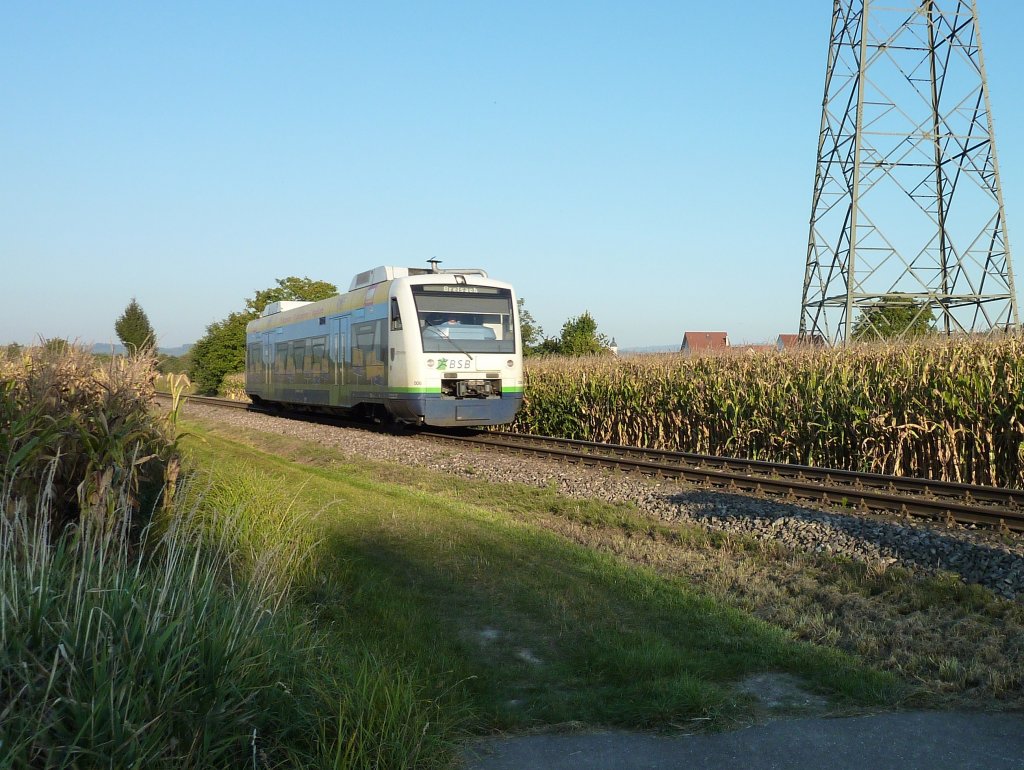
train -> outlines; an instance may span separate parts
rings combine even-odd
[[[260,317],[249,322],[246,329],[246,391],[255,405],[354,414],[413,425],[442,427],[503,425],[512,421],[523,400],[522,344],[516,295],[510,284],[492,279],[480,268],[440,269],[438,260],[429,260],[427,268],[380,266],[355,275],[347,292],[318,302],[281,301],[268,304]]]

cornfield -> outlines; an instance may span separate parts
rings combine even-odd
[[[672,354],[635,357],[545,358],[529,362],[524,405],[511,430],[595,441],[973,483],[1024,488],[1024,337],[1008,336],[779,352],[769,351],[688,357]]]
[[[43,508],[49,511],[56,531],[84,516],[108,517],[120,503],[119,494],[128,494],[129,506],[138,514],[143,508],[150,509],[159,497],[168,502],[180,468],[171,427],[150,412],[156,361],[149,354],[98,361],[89,353],[72,345],[53,349],[45,347],[28,348],[14,356],[0,356],[0,486],[16,483],[7,490],[13,497],[24,497],[30,509]],[[39,496],[53,498],[40,502]]]
[[[238,372],[229,374],[225,376],[219,389],[217,395],[221,397],[233,400],[249,401],[249,397],[246,390],[245,377],[245,372]]]

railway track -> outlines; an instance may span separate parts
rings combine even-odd
[[[255,408],[250,402],[223,398],[195,395],[186,395],[182,399],[195,403],[203,404],[223,408],[233,408],[256,411],[263,411]],[[164,399],[170,399],[172,394],[158,391],[154,394],[159,398]]]
[[[683,480],[728,491],[777,496],[790,500],[803,500],[864,512],[895,513],[929,518],[933,520],[990,527],[1004,531],[1024,532],[1024,491],[777,463],[664,451],[538,436],[494,432],[468,436],[452,436],[436,431],[423,431],[420,435],[436,440],[454,441],[548,457],[570,462]]]
[[[824,468],[686,453],[501,432],[450,432],[424,428],[413,435],[419,438],[544,457],[580,464],[685,481],[726,491],[747,493],[834,506],[853,511],[909,515],[939,521],[1024,533],[1024,491]],[[228,408],[253,409],[249,403],[209,397],[189,396],[193,402]],[[354,427],[354,422],[300,413],[300,418]]]

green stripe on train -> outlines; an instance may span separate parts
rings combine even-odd
[[[396,392],[408,394],[439,394],[442,392],[441,388],[402,387],[389,387],[387,390],[391,392]],[[524,391],[522,387],[509,387],[508,386],[501,388],[504,393],[520,394]]]

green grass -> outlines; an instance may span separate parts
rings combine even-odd
[[[144,554],[132,547],[124,529],[104,530],[92,524],[53,537],[40,516],[30,517],[22,505],[0,520],[0,708],[0,766],[12,768],[101,766],[142,767],[226,766],[258,748],[273,759],[297,762],[310,756],[300,749],[302,731],[316,725],[292,688],[273,684],[302,682],[311,643],[309,630],[287,617],[266,612],[272,596],[240,578],[227,585],[220,579],[233,555],[219,548],[196,549],[195,529],[172,525]]]
[[[243,767],[376,768],[448,767],[462,710],[458,701],[446,705],[426,695],[414,667],[400,665],[355,639],[341,651],[311,623],[307,605],[288,600],[290,590],[307,597],[315,587],[314,541],[291,496],[257,473],[229,474],[216,471],[184,490],[172,515],[159,517],[144,534],[144,548],[134,541],[127,515],[113,528],[89,520],[56,534],[46,526],[47,518],[12,500],[0,525],[0,768],[140,767],[155,768]]]
[[[550,491],[468,482],[408,470],[404,486],[394,483],[403,471],[378,465],[362,470],[319,448],[288,447],[296,461],[282,459],[190,422],[188,429],[199,438],[186,443],[195,461],[229,475],[264,474],[286,490],[300,491],[292,504],[295,515],[308,516],[321,544],[316,552],[315,579],[302,599],[341,655],[352,649],[366,650],[415,677],[443,708],[464,707],[474,730],[574,723],[661,728],[697,719],[720,726],[750,717],[752,703],[734,693],[733,684],[748,674],[769,671],[790,672],[841,707],[894,703],[905,691],[899,680],[836,650],[799,641],[790,633],[710,596],[681,577],[668,576],[581,544],[531,521],[556,514],[643,535],[630,508],[567,502]],[[266,438],[279,449],[287,441]]]

